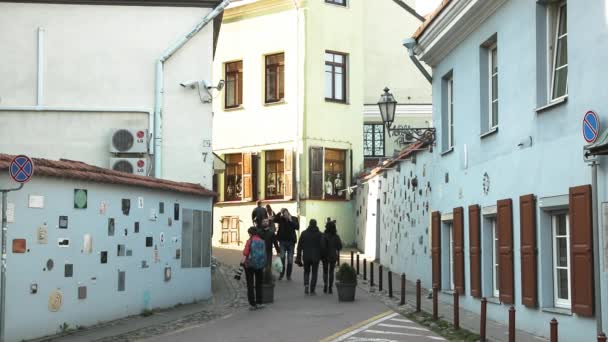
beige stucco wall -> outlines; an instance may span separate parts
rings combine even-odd
[[[150,7],[0,3],[0,46],[3,52],[0,56],[0,106],[33,106],[37,104],[37,31],[39,27],[45,29],[44,60],[44,105],[66,107],[93,107],[114,108],[123,107],[152,110],[154,105],[155,62],[170,45],[187,32],[211,9],[168,7]],[[211,147],[205,147],[204,141],[211,139],[211,105],[201,103],[195,90],[182,88],[179,83],[187,80],[200,79],[211,80],[212,42],[213,25],[208,25],[165,64],[165,86],[163,116],[163,178],[200,183],[207,187],[211,186],[212,164]],[[37,157],[74,159],[108,168],[110,159],[109,146],[111,128],[148,128],[148,114],[142,113],[105,114],[76,112],[68,114],[61,112],[50,114],[0,111],[3,123],[0,129],[0,151],[8,153],[26,153]],[[210,153],[204,162],[203,152]]]

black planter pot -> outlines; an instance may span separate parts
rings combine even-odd
[[[262,303],[265,304],[273,303],[274,299],[274,289],[275,285],[273,281],[272,283],[265,284],[267,283],[262,284]]]
[[[351,302],[355,300],[355,296],[357,284],[355,283],[344,283],[338,282],[337,281],[336,286],[338,293],[338,297],[339,301],[344,302]]]

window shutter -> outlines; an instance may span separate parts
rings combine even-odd
[[[441,288],[441,237],[440,233],[441,221],[441,216],[439,212],[432,212],[432,239],[431,243],[432,265],[432,285]]]
[[[315,199],[321,199],[323,194],[323,147],[311,147],[310,150],[310,198]]]
[[[253,193],[252,188],[253,184],[252,179],[252,153],[243,153],[242,162],[242,172],[243,192],[243,196],[242,201],[253,201]]]
[[[469,226],[470,268],[471,296],[477,298],[481,298],[481,252],[480,229],[480,209],[479,205],[471,205],[469,208]]]
[[[460,296],[465,294],[464,247],[464,216],[462,207],[458,207],[453,210],[453,245],[454,270],[453,279],[455,290],[457,290]]]
[[[293,181],[293,151],[290,149],[285,149],[284,152],[284,200],[291,200],[293,197],[294,190]]]
[[[512,202],[511,198],[497,201],[497,224],[498,234],[499,256],[499,295],[501,303],[510,304],[514,304],[514,281],[513,258],[513,231]]]
[[[533,308],[537,307],[537,267],[536,244],[536,205],[534,195],[530,195],[520,196],[520,237],[521,259],[522,304],[527,307]]]
[[[570,240],[571,266],[571,276],[572,312],[584,316],[593,316],[594,312],[594,285],[593,262],[592,208],[591,189],[590,185],[581,186],[570,188],[569,195]]]

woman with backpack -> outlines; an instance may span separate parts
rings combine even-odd
[[[337,232],[335,220],[333,221],[329,220],[326,224],[326,228],[321,240],[322,257],[324,289],[323,288],[324,293],[332,294],[333,290],[334,274],[335,267],[339,260],[339,254],[342,247],[342,242]]]
[[[254,227],[249,227],[248,232],[250,237],[246,242],[242,257],[241,264],[245,269],[246,277],[248,300],[250,304],[250,310],[255,310],[264,307],[262,303],[262,289],[263,271],[266,264],[266,252],[265,241],[260,238],[258,234],[258,230]]]

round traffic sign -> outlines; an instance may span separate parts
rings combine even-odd
[[[20,183],[24,183],[29,181],[33,175],[34,171],[34,164],[32,160],[28,157],[24,155],[19,155],[14,158],[11,162],[9,168],[9,173],[13,180]]]
[[[598,137],[600,130],[600,122],[597,114],[593,111],[589,111],[584,115],[582,127],[584,140],[588,143],[592,143],[596,141]]]

